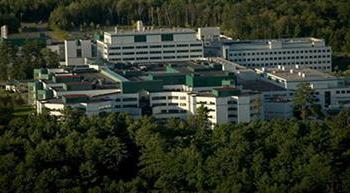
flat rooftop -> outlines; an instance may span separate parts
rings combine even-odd
[[[125,67],[110,69],[117,74],[125,78],[129,81],[137,81],[148,80],[148,75],[155,75],[164,77],[169,76],[183,74],[181,75],[193,74],[197,76],[222,76],[227,75],[227,72],[222,71],[222,67],[221,64],[206,61],[204,62],[189,61],[185,62],[176,62],[154,63],[143,63],[131,65],[129,67]]]
[[[259,44],[263,43],[268,44],[269,42],[273,42],[290,43],[307,43],[318,42],[322,42],[325,40],[311,37],[305,37],[303,38],[290,38],[272,39],[265,39],[247,40],[234,40],[230,41],[230,43],[235,44]]]
[[[306,37],[308,38],[298,38],[276,39],[271,39],[249,40],[235,40],[229,41],[224,43],[224,45],[229,45],[232,50],[256,50],[277,49],[281,49],[302,48],[307,48],[324,47],[326,46],[324,40],[311,37]]]
[[[117,29],[117,31],[111,32],[105,32],[105,35],[117,36],[119,35],[123,36],[124,35],[147,35],[156,34],[175,33],[180,33],[178,34],[185,33],[196,33],[195,30],[190,29],[186,28],[160,28],[158,29],[147,29],[139,31],[135,29]]]
[[[258,72],[268,73],[268,74],[284,79],[288,81],[296,81],[305,80],[309,81],[316,80],[326,80],[337,79],[337,77],[327,73],[322,72],[317,70],[305,68],[305,69],[285,68],[284,69],[278,68],[266,68],[263,70],[258,70]]]
[[[272,91],[285,91],[286,89],[280,86],[278,86],[269,82],[262,80],[239,80],[244,90],[245,89],[255,91],[263,92]]]

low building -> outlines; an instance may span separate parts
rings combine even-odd
[[[327,110],[338,109],[345,107],[350,107],[350,84],[349,78],[343,77],[338,77],[325,73],[312,69],[302,69],[297,66],[290,66],[288,67],[284,66],[280,66],[276,68],[271,68],[255,69],[261,78],[271,83],[282,87],[291,91],[295,91],[300,83],[304,82],[308,82],[314,91],[313,95],[314,94],[317,99],[317,102],[323,110]],[[294,93],[289,93],[292,95]]]
[[[83,108],[89,116],[103,112],[125,112],[137,117],[144,115],[151,115],[160,120],[172,117],[185,119],[194,114],[199,107],[203,105],[209,110],[209,119],[212,124],[235,123],[247,122],[263,118],[263,108],[261,102],[261,94],[256,91],[245,90],[235,85],[236,77],[233,72],[226,72],[222,70],[222,65],[217,63],[205,62],[173,62],[169,63],[155,63],[146,65],[114,64],[105,65],[91,64],[87,67],[81,67],[69,71],[61,69],[36,69],[34,75],[37,80],[29,85],[29,89],[37,105],[38,114],[47,109],[52,115],[60,115],[62,110],[67,107]]]

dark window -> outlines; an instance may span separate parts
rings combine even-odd
[[[77,53],[75,54],[77,54],[77,58],[81,58],[82,56],[82,50],[81,49],[77,49]]]
[[[137,105],[123,105],[124,108],[137,108]]]
[[[147,40],[146,35],[135,35],[134,38],[134,42],[146,42]]]
[[[161,48],[161,45],[151,45],[150,48]]]
[[[165,45],[162,47],[167,48],[175,47],[175,45]]]
[[[173,34],[162,34],[161,37],[161,41],[173,41]]]
[[[137,101],[137,98],[124,98],[123,100],[124,102],[131,101]]]

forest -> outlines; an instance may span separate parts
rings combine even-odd
[[[58,28],[68,30],[73,30],[82,26],[131,25],[137,20],[143,20],[147,25],[156,26],[174,26],[187,27],[210,26],[220,26],[225,33],[236,39],[274,38],[315,36],[325,39],[334,50],[340,53],[350,53],[350,4],[347,0],[318,0],[314,1],[304,0],[210,0],[97,0],[0,0],[0,24],[9,24],[12,31],[17,31],[20,22],[49,22],[51,29]]]
[[[9,119],[0,132],[0,192],[6,193],[25,192],[29,193],[78,192],[94,193],[123,192],[147,193],[174,192],[188,193],[193,192],[209,193],[213,192],[262,193],[293,192],[341,193],[350,192],[350,112],[341,112],[324,120],[302,120],[294,118],[290,120],[259,121],[242,124],[229,124],[217,126],[213,129],[209,129],[205,110],[200,110],[187,121],[172,119],[161,123],[150,117],[144,117],[140,119],[133,119],[125,114],[109,113],[87,118],[81,110],[67,109],[60,120],[45,114]]]
[[[0,42],[0,82],[5,82],[9,80],[29,80],[33,78],[33,69],[38,68],[44,67],[53,68],[58,67],[59,63],[59,56],[54,52],[48,49],[45,44],[39,41],[33,41],[27,41],[19,50],[19,47],[13,45],[9,42],[4,41]]]

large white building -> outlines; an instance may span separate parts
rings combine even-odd
[[[240,64],[247,67],[257,68],[258,67],[275,67],[278,65],[291,66],[298,65],[302,68],[310,68],[325,72],[331,72],[332,64],[331,48],[325,45],[325,41],[323,39],[309,38],[294,38],[292,39],[284,39],[262,40],[241,40],[231,41],[222,46],[222,53],[223,57],[229,60]]]
[[[117,29],[113,32],[105,32],[102,40],[97,40],[98,56],[110,62],[118,62],[122,61],[131,62],[150,62],[173,61],[186,61],[199,59],[203,59],[203,46],[202,41],[196,39],[196,31],[188,29],[157,29],[145,28],[139,20],[137,29],[133,30],[125,31]]]

